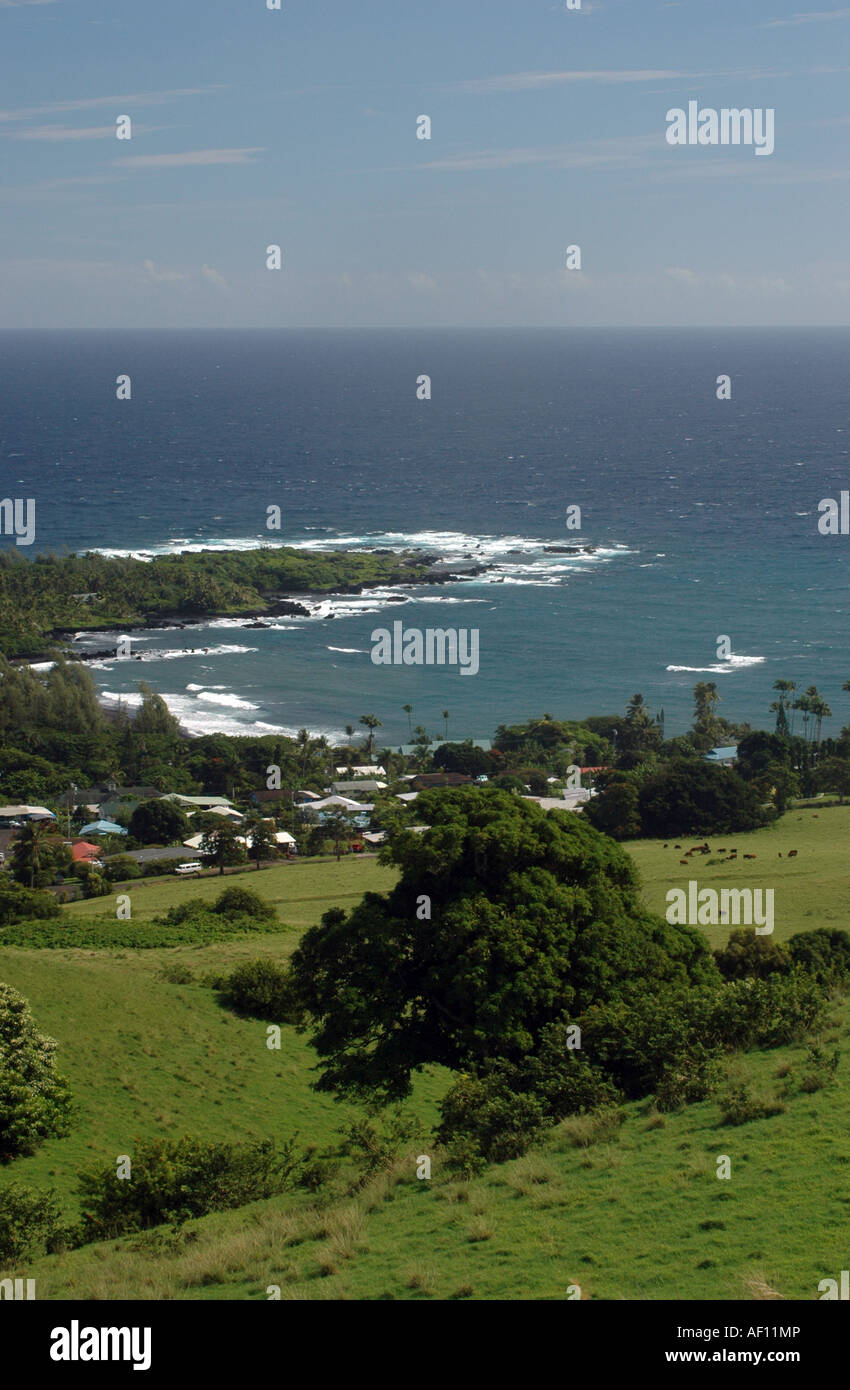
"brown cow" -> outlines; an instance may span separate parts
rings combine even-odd
[[[744,859],[755,859],[757,856],[754,854],[748,854],[746,852],[743,856]]]
[[[798,852],[796,849],[795,849],[788,852],[788,858],[797,856]]]

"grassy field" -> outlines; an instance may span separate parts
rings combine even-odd
[[[652,911],[664,916],[668,889],[685,887],[692,878],[702,887],[773,888],[775,909],[775,939],[784,940],[794,933],[816,927],[850,927],[850,806],[832,805],[813,810],[809,808],[793,809],[772,825],[746,835],[708,837],[712,855],[693,855],[687,867],[679,863],[687,849],[701,842],[699,837],[669,842],[666,850],[662,841],[629,842],[625,846],[640,870],[645,902]],[[728,936],[728,928],[720,926],[704,928],[713,949],[723,944]],[[737,863],[723,863],[728,856],[715,853],[721,847],[738,849]],[[797,857],[788,860],[788,849],[798,849]],[[755,854],[755,860],[743,860],[743,854]],[[677,843],[682,845],[681,853],[674,850]]]
[[[318,921],[322,913],[332,907],[351,908],[367,890],[386,891],[394,881],[394,871],[378,864],[375,858],[350,855],[340,860],[296,861],[257,871],[253,869],[222,875],[216,873],[186,878],[171,874],[155,878],[134,880],[119,889],[130,895],[132,919],[144,921],[165,913],[168,908],[194,898],[201,898],[211,903],[228,886],[234,884],[254,890],[274,905],[282,922],[301,931]],[[116,909],[114,894],[107,897],[74,902],[63,909],[71,918],[115,917]]]
[[[733,1127],[721,1125],[717,1098],[661,1118],[643,1104],[627,1105],[624,1125],[595,1137],[580,1121],[566,1122],[528,1157],[490,1169],[470,1184],[449,1180],[428,1138],[446,1077],[435,1072],[419,1079],[413,1103],[422,1132],[396,1167],[354,1198],[342,1197],[325,1211],[313,1210],[310,1196],[285,1197],[192,1222],[181,1235],[160,1232],[43,1258],[22,1271],[37,1278],[39,1298],[264,1298],[267,1284],[280,1284],[283,1298],[563,1298],[571,1282],[592,1298],[730,1299],[751,1296],[817,1297],[817,1282],[846,1268],[849,1071],[843,1059],[836,1082],[821,1091],[783,1095],[789,1080],[805,1071],[804,1048],[795,1047],[733,1059],[732,1069],[785,1107],[778,1115]],[[349,907],[368,888],[386,889],[394,877],[374,860],[288,864],[237,878],[275,903],[285,928],[261,940],[147,951],[0,950],[0,976],[28,997],[39,1027],[60,1041],[60,1061],[80,1110],[71,1134],[0,1172],[0,1184],[13,1178],[57,1189],[72,1216],[77,1170],[131,1151],[135,1136],[195,1133],[214,1139],[299,1135],[299,1143],[328,1147],[352,1110],[310,1090],[314,1058],[304,1038],[284,1027],[281,1052],[266,1049],[264,1024],[240,1019],[220,1007],[200,978],[261,953],[286,958],[303,930],[331,906]],[[768,830],[718,840],[740,851],[734,869],[696,855],[685,868],[671,845],[645,841],[627,847],[640,868],[647,905],[663,914],[667,889],[696,878],[702,886],[774,887],[777,937],[820,925],[847,926],[849,807],[793,811]],[[144,920],[189,897],[218,895],[221,879],[185,882],[171,877],[131,885],[133,916]],[[841,1004],[827,1034],[833,1046],[850,1036],[850,1006]],[[113,914],[113,899],[71,905],[69,916]],[[414,1158],[424,1152],[435,1156],[432,1181],[416,1181]],[[732,1158],[732,1180],[717,1180],[714,1161],[722,1153]],[[178,971],[191,973],[191,983],[170,983]]]

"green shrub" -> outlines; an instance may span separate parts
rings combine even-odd
[[[198,1138],[186,1136],[177,1140],[165,1139],[138,1141],[131,1159],[131,1177],[120,1179],[112,1162],[79,1174],[79,1188],[83,1209],[81,1230],[83,1241],[119,1236],[127,1232],[147,1229],[168,1222],[176,1225],[209,1212],[226,1210],[275,1195],[291,1185],[297,1165],[292,1139],[278,1146],[273,1139],[242,1144],[208,1143]]]
[[[719,1102],[722,1124],[739,1125],[757,1119],[770,1117],[783,1112],[785,1108],[781,1102],[761,1098],[752,1094],[748,1086],[742,1083],[731,1086]]]
[[[530,1093],[518,1093],[513,1090],[505,1073],[494,1072],[485,1077],[463,1077],[450,1088],[441,1105],[442,1121],[438,1137],[449,1149],[453,1168],[459,1157],[475,1152],[488,1162],[504,1162],[522,1156],[547,1123],[546,1109],[540,1097]]]
[[[83,878],[83,896],[87,899],[106,896],[112,892],[108,879],[98,872],[90,872]]]
[[[207,900],[201,897],[194,897],[169,908],[164,917],[153,919],[169,925],[181,925],[199,918],[204,918],[211,910]]]
[[[156,877],[165,876],[173,873],[176,861],[173,859],[162,859],[158,860],[150,860],[141,862],[142,877]]]
[[[724,1040],[713,1024],[724,991],[713,987],[699,987],[688,990],[666,991],[590,1008],[580,1019],[584,1049],[604,1075],[631,1099],[659,1093],[666,1108],[675,1108],[678,1104],[705,1098],[716,1085]]]
[[[137,861],[128,855],[120,855],[108,861],[105,865],[103,873],[110,883],[140,878],[142,871]]]
[[[799,966],[794,966],[787,975],[773,974],[764,979],[747,978],[731,983],[719,993],[711,1029],[728,1049],[772,1048],[797,1040],[822,1025],[828,1005],[826,995],[813,976]]]
[[[754,929],[740,928],[731,932],[727,945],[714,953],[718,968],[725,979],[734,980],[745,978],[764,978],[773,973],[785,974],[792,968],[792,957],[787,947],[766,935],[756,935]]]
[[[216,900],[211,910],[220,915],[231,918],[242,916],[261,921],[273,920],[276,916],[274,906],[254,891],[240,886],[232,886],[223,890]]]
[[[836,1048],[832,1053],[826,1053],[822,1047],[815,1043],[808,1043],[807,1048],[809,1070],[804,1073],[800,1081],[800,1088],[803,1092],[810,1093],[823,1088],[835,1079],[840,1057],[840,1049]]]
[[[53,1192],[42,1193],[17,1181],[0,1189],[0,1266],[16,1264],[24,1260],[41,1255],[58,1239],[61,1231],[60,1212]]]
[[[22,921],[51,919],[59,917],[61,909],[55,895],[49,892],[28,889],[13,884],[10,879],[0,887],[0,927]]]
[[[37,1031],[26,999],[9,985],[0,982],[0,1164],[19,1156],[33,1153],[45,1139],[66,1134],[70,1126],[71,1104],[67,1083],[55,1070],[56,1042]]]
[[[788,943],[788,950],[794,963],[809,972],[817,982],[826,986],[846,984],[850,976],[850,934],[840,929],[817,928],[791,937]]]
[[[298,1016],[292,997],[286,970],[268,957],[239,965],[225,981],[221,991],[223,1001],[238,1012],[279,1023],[295,1021]]]
[[[406,1145],[410,1143],[419,1123],[403,1106],[398,1105],[367,1115],[360,1116],[343,1129],[339,1149],[341,1154],[354,1160],[359,1176],[355,1187],[362,1187],[378,1172],[390,1170]]]

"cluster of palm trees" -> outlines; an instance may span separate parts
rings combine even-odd
[[[414,731],[412,725],[412,715],[414,708],[409,702],[402,707],[408,717],[409,733],[411,740],[413,740]],[[448,741],[448,729],[450,716],[450,712],[444,709],[441,713],[441,717],[444,721],[444,736],[446,741]],[[420,736],[425,732],[423,726],[418,725],[415,732]]]
[[[809,686],[804,693],[793,699],[797,687],[795,682],[777,679],[772,686],[778,693],[778,699],[771,703],[770,708],[777,715],[776,732],[794,737],[795,712],[801,712],[804,742],[815,744],[819,750],[822,742],[822,721],[832,716],[832,710],[814,685]],[[846,681],[842,687],[844,691],[850,691],[850,681]]]
[[[412,715],[414,711],[414,706],[408,702],[402,707],[408,718],[409,736],[411,741],[422,743],[426,738],[430,743],[430,738],[422,725],[417,725],[414,731],[412,724]],[[372,759],[375,729],[382,726],[382,721],[373,714],[366,714],[360,718],[359,723],[369,730],[368,746],[369,758]],[[446,708],[440,713],[444,723],[444,737],[447,742],[449,728],[450,712]],[[347,737],[353,738],[355,730],[353,725],[345,725]]]

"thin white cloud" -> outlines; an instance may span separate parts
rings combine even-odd
[[[210,282],[220,287],[227,287],[227,282],[224,276],[214,268],[204,264],[201,268],[202,275]]]
[[[453,89],[478,94],[532,90],[570,83],[598,83],[615,84],[691,78],[694,74],[673,70],[647,69],[643,70],[574,70],[547,72],[527,71],[463,81],[454,85]]]
[[[0,121],[22,120],[32,117],[72,112],[100,107],[116,107],[116,114],[123,112],[127,107],[159,104],[186,97],[209,94],[226,89],[223,84],[203,87],[167,90],[163,91],[83,98],[9,110],[0,110]]]
[[[843,72],[847,69],[808,69],[801,72],[761,69],[694,71],[671,69],[636,69],[632,70],[591,70],[527,71],[497,75],[485,78],[470,79],[449,85],[449,90],[485,95],[540,90],[570,84],[594,84],[613,85],[655,82],[738,81],[773,80],[830,71]]]
[[[646,151],[655,150],[662,154],[666,149],[663,130],[655,134],[581,142],[567,146],[545,147],[522,147],[468,152],[404,167],[435,172],[467,172],[475,170],[490,170],[537,165],[561,168],[598,168],[613,166],[633,165],[644,162],[641,157]]]
[[[763,28],[775,28],[794,27],[805,24],[834,21],[850,18],[850,9],[841,9],[839,10],[804,13],[797,13],[788,18],[773,20],[757,27]]]
[[[150,280],[157,282],[167,282],[182,281],[188,278],[185,273],[165,268],[161,269],[157,268],[152,260],[146,258],[143,263],[146,273]]]
[[[244,148],[201,150],[168,154],[164,153],[138,156],[132,156],[112,161],[113,165],[132,169],[165,168],[230,164],[252,164],[257,162],[254,156],[263,152],[265,147],[248,147]]]
[[[71,141],[110,138],[116,139],[116,125],[76,128],[57,126],[45,126],[19,130],[0,131],[0,136],[13,139],[29,141]],[[133,130],[134,135],[151,133],[168,127],[134,125]]]

